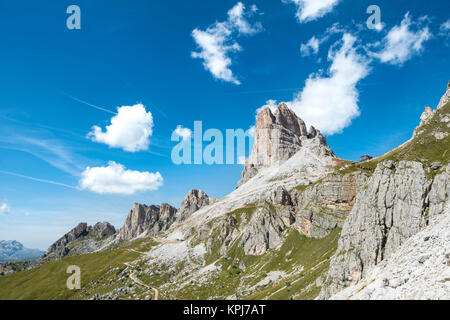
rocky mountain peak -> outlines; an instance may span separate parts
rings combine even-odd
[[[177,213],[177,221],[180,222],[186,220],[188,217],[201,208],[208,205],[212,202],[212,198],[207,195],[204,191],[195,189],[191,189],[181,203],[180,208]]]
[[[419,126],[415,129],[413,134],[413,138],[415,137],[422,132],[423,132],[423,127],[430,122],[430,121],[439,110],[448,103],[450,102],[450,81],[448,82],[446,91],[443,96],[442,96],[438,105],[436,109],[433,109],[429,107],[425,107],[424,111],[421,116],[420,118],[420,122]],[[445,138],[448,134],[449,133],[441,133],[437,132],[436,134],[436,138],[441,139]],[[445,118],[441,120],[447,122],[448,122],[448,116],[445,116]]]
[[[275,123],[289,130],[293,133],[298,136],[307,136],[306,126],[303,120],[297,117],[293,111],[287,107],[286,103],[281,103],[278,107],[275,112]]]
[[[309,148],[315,153],[321,156],[334,156],[333,151],[327,145],[325,137],[317,130],[311,126],[308,132],[304,121],[300,118],[284,103],[280,103],[274,113],[267,107],[263,108],[257,115],[254,146],[250,155],[246,162],[242,177],[238,184],[240,186],[256,175],[259,169],[263,167],[269,167],[273,165],[287,160],[295,154],[303,147]]]

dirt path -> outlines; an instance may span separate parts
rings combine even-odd
[[[150,290],[150,289],[154,291],[154,300],[158,300],[159,294],[159,290],[156,288],[151,287],[144,283],[139,279],[136,277],[135,272],[132,272],[129,276],[131,280],[137,284],[146,288]],[[144,253],[137,251],[133,249],[127,249],[130,251],[145,255],[147,253]],[[124,264],[128,267],[133,268],[133,267],[130,263],[126,262]]]

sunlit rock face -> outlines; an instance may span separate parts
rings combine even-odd
[[[273,114],[269,107],[264,108],[258,113],[256,123],[255,140],[252,152],[246,162],[242,177],[238,184],[240,186],[256,175],[259,169],[263,167],[269,167],[273,165],[287,160],[297,153],[305,144],[305,139],[315,143],[308,143],[308,147],[312,149],[317,154],[321,156],[334,156],[333,151],[327,145],[325,137],[317,130],[311,126],[308,132],[304,121],[297,116],[285,103],[281,103],[277,108]]]

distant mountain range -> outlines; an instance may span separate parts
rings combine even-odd
[[[13,240],[4,241],[6,240],[0,240],[0,262],[13,261],[25,260],[38,258],[44,254],[42,250],[25,248],[20,242]]]

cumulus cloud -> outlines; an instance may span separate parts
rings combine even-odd
[[[111,123],[104,132],[99,126],[93,126],[91,131],[88,135],[93,141],[106,144],[113,148],[120,148],[129,152],[135,152],[148,149],[150,143],[149,138],[152,134],[153,122],[153,118],[151,112],[147,112],[145,108],[142,104],[137,104],[132,106],[122,106],[117,109],[117,114],[111,118]]]
[[[340,0],[282,0],[283,2],[288,3],[294,3],[297,8],[296,16],[299,22],[303,23],[315,20],[324,16],[328,13],[332,11],[334,7],[338,4]]]
[[[158,190],[163,184],[163,178],[159,172],[154,173],[148,172],[133,171],[125,168],[124,166],[113,161],[110,161],[106,167],[87,167],[82,174],[82,177],[79,183],[80,189],[87,190],[101,194],[117,194],[130,195],[138,192]]]
[[[427,20],[426,17],[422,17],[416,22],[412,21],[409,13],[406,13],[400,25],[394,26],[383,39],[381,43],[375,44],[375,46],[382,46],[381,50],[377,52],[371,53],[374,57],[378,58],[381,62],[396,65],[401,65],[416,54],[420,54],[423,50],[423,44],[432,37],[428,27],[421,27],[422,23]]]
[[[181,125],[178,125],[174,131],[174,134],[179,137],[181,137],[183,141],[185,141],[192,137],[192,133],[191,129],[182,127]]]
[[[9,214],[10,212],[10,208],[8,204],[6,203],[1,203],[0,208],[0,214]]]
[[[358,91],[356,86],[359,81],[367,76],[370,70],[369,65],[370,61],[363,55],[357,52],[356,37],[348,33],[344,33],[342,40],[332,46],[328,54],[328,59],[332,62],[326,77],[319,74],[312,74],[306,81],[305,88],[294,97],[293,101],[288,102],[288,106],[295,111],[297,115],[303,119],[308,125],[312,125],[326,134],[334,134],[340,132],[351,123],[352,120],[359,115],[358,100]],[[335,50],[332,48],[340,47],[339,49]]]
[[[252,16],[258,10],[256,6],[252,4],[250,10],[246,10],[244,5],[239,1],[233,8],[228,11],[228,19],[223,22],[217,22],[203,31],[197,28],[192,31],[192,36],[200,51],[190,53],[192,57],[202,59],[204,68],[210,72],[214,78],[239,85],[240,81],[235,76],[230,68],[232,63],[230,54],[242,50],[241,46],[236,42],[234,38],[240,35],[252,35],[262,31],[262,25],[259,23],[252,24],[246,19]]]

